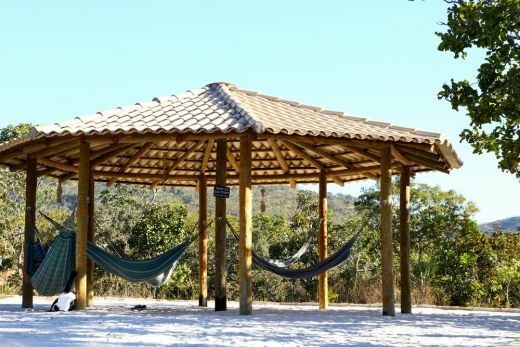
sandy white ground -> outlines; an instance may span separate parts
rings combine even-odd
[[[226,312],[214,312],[212,308],[200,309],[195,302],[181,301],[160,301],[137,299],[108,299],[96,298],[96,307],[85,311],[50,313],[46,312],[50,303],[50,298],[35,298],[35,310],[27,313],[20,309],[21,297],[0,298],[0,346],[56,346],[97,345],[142,346],[182,344],[187,345],[335,345],[340,344],[370,346],[398,345],[403,346],[436,346],[440,345],[483,346],[520,346],[520,313],[477,311],[445,310],[430,308],[415,308],[415,314],[392,317],[382,317],[380,308],[353,306],[332,307],[326,311],[320,311],[313,305],[303,305],[299,306],[258,303],[254,303],[254,316],[238,316],[237,303],[229,303],[230,309]],[[129,309],[137,304],[146,304],[148,310],[135,313]]]

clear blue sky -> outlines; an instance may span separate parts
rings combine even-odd
[[[229,81],[240,87],[373,119],[421,129],[442,132],[452,141],[466,165],[449,175],[438,173],[418,174],[416,181],[439,185],[444,189],[454,189],[476,203],[481,210],[477,216],[479,223],[520,214],[520,185],[514,177],[499,171],[492,155],[475,156],[468,145],[459,143],[458,133],[468,124],[467,116],[452,110],[447,102],[436,99],[442,83],[453,77],[473,79],[483,54],[476,52],[465,61],[455,61],[450,54],[436,51],[438,40],[433,32],[444,29],[438,24],[446,18],[445,5],[442,1],[263,1],[246,5],[238,1],[120,1],[75,2],[11,1],[0,4],[0,126],[21,122],[44,124],[119,106],[200,87],[213,81]],[[350,184],[342,188],[331,185],[330,190],[358,195],[362,184]]]

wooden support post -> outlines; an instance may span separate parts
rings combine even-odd
[[[380,229],[381,239],[382,265],[382,283],[383,305],[383,315],[395,316],[394,297],[393,275],[392,234],[392,200],[391,177],[391,152],[390,147],[386,146],[381,149],[381,176],[380,180],[381,192],[381,220]]]
[[[401,170],[400,185],[400,264],[401,286],[401,313],[412,313],[411,281],[410,272],[410,231],[409,227],[410,213],[410,167],[403,165]]]
[[[248,315],[252,313],[252,274],[251,270],[252,260],[252,197],[251,189],[252,185],[251,165],[252,147],[252,141],[250,136],[246,135],[240,138],[240,164],[239,187],[239,227],[240,232],[239,245],[239,285],[240,315]]]
[[[201,174],[198,183],[199,205],[199,231],[198,250],[199,282],[199,306],[207,307],[208,284],[207,279],[207,246],[208,234],[206,229],[207,221],[207,180],[203,173]]]
[[[227,310],[226,288],[226,216],[226,199],[221,197],[216,197],[215,200],[215,311],[223,311]],[[217,139],[216,168],[216,180],[215,184],[218,186],[226,186],[226,167],[227,143],[226,139]]]
[[[95,181],[94,176],[91,169],[89,177],[89,185],[88,208],[88,224],[87,241],[94,243],[95,231],[94,221],[95,193]],[[93,307],[94,285],[94,262],[87,258],[87,307]]]
[[[90,156],[90,145],[87,141],[80,144],[80,149],[78,182],[77,215],[76,251],[76,269],[77,273],[76,282],[76,309],[85,309],[87,305],[87,281],[86,277],[87,265],[87,257],[86,252],[88,232],[88,205],[89,189],[90,167],[89,154]]]
[[[24,274],[28,267],[29,257],[29,245],[35,241],[35,236],[34,231],[32,228],[35,224],[36,201],[37,185],[37,160],[32,158],[27,158],[26,184],[25,221],[23,249],[24,259]],[[33,288],[31,283],[27,277],[23,275],[22,296],[22,308],[33,308]]]
[[[319,207],[318,216],[321,220],[319,231],[318,243],[319,253],[319,260],[321,261],[327,258],[327,177],[325,171],[321,170],[319,177]],[[319,309],[325,309],[328,307],[328,276],[327,271],[319,275]]]

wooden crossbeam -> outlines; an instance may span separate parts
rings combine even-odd
[[[162,183],[169,181],[191,181],[196,182],[200,176],[199,174],[177,174],[164,176],[163,174],[156,174],[136,173],[128,172],[122,173],[111,171],[102,171],[94,170],[93,173],[95,177],[104,177],[131,178],[149,180],[158,180]],[[314,179],[319,178],[319,172],[315,173],[287,174],[252,175],[253,180],[284,180],[286,181],[290,179]],[[328,178],[349,176],[359,174],[366,172],[380,171],[380,165],[368,167],[352,169],[348,169],[332,171],[327,171],[326,175]],[[63,164],[62,169],[78,170],[78,167],[72,166],[67,166],[67,164]],[[239,175],[235,174],[233,175],[227,175],[229,180],[239,180]],[[206,175],[208,181],[213,181],[216,179],[216,175]],[[394,163],[391,167],[397,167],[401,165],[400,163]],[[62,164],[61,162],[56,165]]]
[[[299,156],[313,166],[321,170],[325,170],[325,167],[320,163],[312,157],[296,146],[296,145],[289,141],[283,140],[279,141],[283,144],[295,154]]]
[[[79,174],[79,167],[64,163],[51,160],[44,157],[39,157],[41,158],[37,158],[37,162],[40,164],[66,172],[70,172],[74,173],[74,177],[78,172]]]
[[[335,155],[323,149],[304,142],[297,142],[300,146],[321,156],[337,164],[350,169],[357,167],[350,162]],[[367,177],[373,178],[377,178],[377,176],[373,174],[367,173]],[[343,186],[343,182],[340,181],[341,183],[335,182]]]
[[[147,142],[118,170],[119,173],[123,173],[125,172],[137,162],[144,154],[148,152],[148,151],[154,143],[155,142]],[[117,178],[112,178],[107,184],[108,187],[112,186],[117,180]]]
[[[209,161],[210,155],[212,151],[214,143],[214,139],[213,138],[209,138],[204,153],[201,165],[201,173],[205,173],[207,169],[207,166]]]
[[[409,153],[414,154],[429,160],[440,162],[441,160],[441,156],[436,153],[431,152],[416,148],[400,145],[398,147],[401,152],[404,152],[404,154]]]
[[[205,140],[201,140],[199,141],[198,141],[189,148],[188,147],[187,151],[183,154],[170,165],[165,171],[165,175],[168,175],[173,171],[189,157],[190,155],[204,144]]]
[[[381,158],[378,156],[367,151],[367,150],[355,146],[351,146],[345,145],[344,146],[353,152],[357,153],[376,162],[380,163],[381,162]]]
[[[448,174],[449,174],[449,170],[446,169],[442,162],[438,162],[427,159],[423,157],[418,156],[414,154],[407,153],[406,156],[409,160],[433,170],[442,172]]]
[[[391,144],[390,143],[391,156],[396,159],[404,165],[408,165],[407,166],[411,165],[411,162],[397,149],[395,145]]]
[[[71,150],[73,148],[79,148],[80,142],[80,140],[71,140],[73,141],[68,141],[39,151],[30,153],[28,157],[35,158],[39,157],[56,156],[63,152]]]
[[[237,174],[240,172],[240,168],[238,163],[229,148],[230,147],[227,147],[226,154],[227,159]]]
[[[111,159],[127,151],[136,145],[133,143],[131,144],[117,144],[113,146],[105,148],[99,151],[92,153],[89,158],[90,164],[91,169],[102,163]],[[77,173],[72,173],[66,175],[62,177],[62,180],[65,181],[70,179],[76,177]],[[78,162],[78,160],[74,160],[74,164]]]
[[[23,154],[29,154],[43,150],[53,147],[68,143],[69,142],[77,141],[78,140],[70,137],[60,137],[53,139],[45,139],[42,141],[30,143],[23,146],[22,150]]]
[[[282,154],[280,149],[275,139],[268,138],[267,140],[277,160],[277,161],[284,172],[284,173],[288,174],[290,171],[289,166],[288,166],[286,161]],[[293,189],[296,188],[296,181],[294,180],[290,180],[290,185]]]
[[[189,157],[190,155],[204,144],[205,140],[199,140],[189,148],[178,158],[169,166],[164,168],[163,179],[156,180],[152,185],[151,188],[153,189],[156,187],[168,177],[171,173],[173,171]]]

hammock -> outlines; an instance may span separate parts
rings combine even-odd
[[[112,255],[89,241],[87,245],[87,256],[93,261],[109,272],[131,282],[145,282],[155,287],[163,285],[171,276],[180,258],[192,242],[196,239],[198,235],[191,239],[154,258],[143,260],[133,260],[125,259]],[[65,288],[70,274],[75,268],[75,233],[42,213],[42,215],[56,227],[60,229],[60,233],[54,240],[48,252],[40,266],[33,275],[32,280],[33,287],[42,295],[57,295]],[[212,224],[208,223],[206,228]]]
[[[324,260],[307,268],[301,269],[286,269],[288,268],[278,266],[269,259],[263,258],[257,254],[253,249],[252,251],[252,259],[255,264],[265,270],[280,276],[292,279],[304,279],[314,277],[331,269],[345,262],[350,256],[352,247],[359,236],[361,231],[358,231],[349,241],[336,252]],[[227,225],[236,237],[238,236],[229,221],[227,221]]]
[[[58,294],[62,292],[66,286],[71,272],[75,270],[75,234],[61,230],[59,235],[55,238],[50,247],[41,264],[34,273],[31,280],[33,287],[42,295],[50,296]]]
[[[311,244],[310,240],[306,241],[302,246],[295,254],[288,258],[281,260],[265,258],[263,259],[272,265],[278,267],[283,268],[287,267],[291,265],[300,259],[303,254],[307,251]],[[237,239],[238,239],[238,235],[237,235],[229,221],[226,218],[226,223]],[[311,227],[311,230],[319,228],[322,222],[321,218],[315,228]]]

